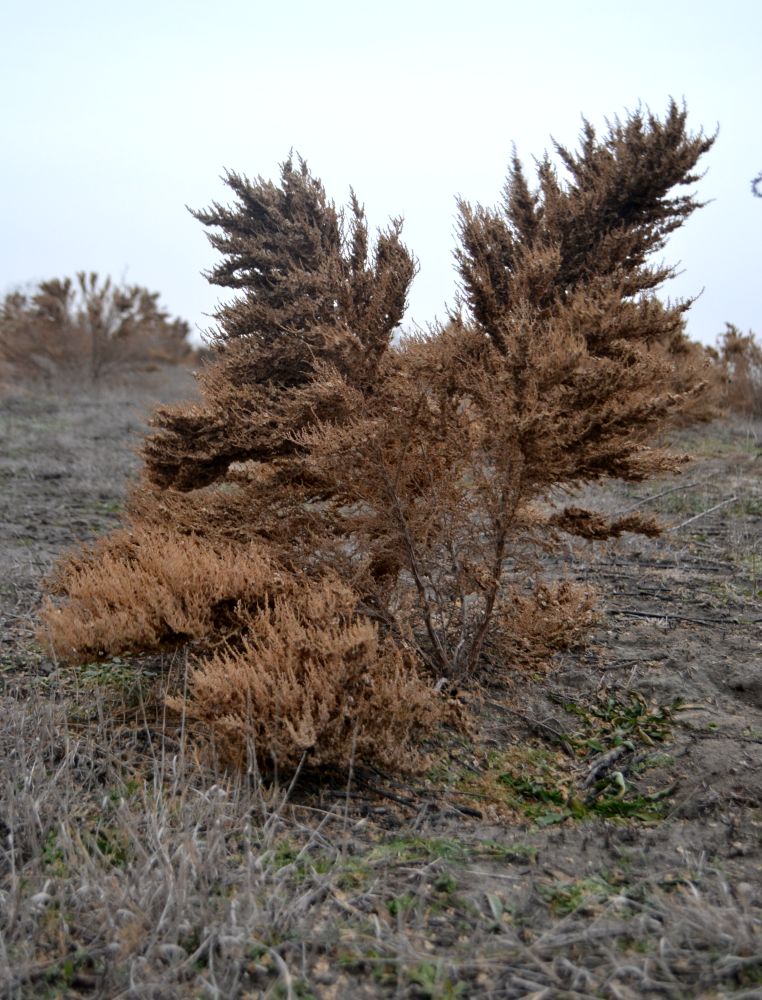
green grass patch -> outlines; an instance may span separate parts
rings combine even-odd
[[[552,913],[558,917],[567,916],[581,909],[592,909],[606,901],[610,897],[619,893],[620,889],[601,876],[591,876],[566,883],[555,883],[551,885],[542,885],[538,887],[539,893],[546,901]]]
[[[411,862],[427,862],[438,859],[450,861],[464,861],[468,859],[471,853],[470,849],[459,840],[450,838],[426,838],[415,836],[395,838],[372,849],[369,856],[370,860],[386,858],[393,860]]]
[[[647,786],[646,779],[649,771],[668,768],[675,762],[666,749],[683,703],[678,699],[666,705],[649,702],[639,692],[605,689],[591,702],[563,702],[564,710],[577,720],[577,728],[564,737],[569,753],[536,741],[490,750],[480,773],[464,769],[450,777],[450,784],[461,794],[477,803],[487,800],[522,815],[539,826],[598,817],[654,823],[665,816],[674,785],[658,788]]]
[[[141,673],[140,668],[133,663],[115,655],[106,661],[87,663],[77,668],[78,675],[85,686],[102,688],[109,687],[126,688],[139,681]]]

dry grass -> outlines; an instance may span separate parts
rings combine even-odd
[[[289,805],[289,789],[261,783],[255,776],[203,770],[187,756],[187,742],[169,738],[154,719],[129,732],[113,722],[100,695],[86,729],[73,723],[70,712],[40,688],[6,703],[0,718],[2,835],[0,851],[0,992],[11,1000],[49,997],[214,998],[277,997],[524,997],[757,996],[762,966],[762,935],[756,886],[730,885],[698,855],[673,868],[644,863],[635,872],[562,873],[563,842],[540,864],[523,831],[504,831],[497,840],[475,840],[466,833],[437,835],[422,818],[391,836],[350,810],[342,796],[333,807],[309,808]],[[617,845],[627,845],[626,828],[607,834]],[[70,678],[60,673],[53,682],[60,693]]]

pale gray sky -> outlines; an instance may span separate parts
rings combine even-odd
[[[345,202],[351,184],[365,204],[371,227],[382,226],[390,215],[405,215],[405,239],[421,261],[407,318],[422,324],[443,314],[457,286],[453,262],[456,194],[490,205],[498,200],[513,142],[525,162],[544,152],[551,135],[567,145],[575,144],[583,114],[597,124],[642,102],[661,114],[671,96],[686,100],[693,129],[721,130],[697,190],[704,200],[714,199],[674,237],[665,256],[685,269],[669,294],[685,296],[705,290],[689,317],[690,335],[710,343],[727,320],[762,333],[762,297],[759,284],[762,201],[751,196],[750,180],[762,167],[762,59],[762,3],[666,0],[515,3],[510,0],[387,0],[382,4],[343,0],[264,2],[257,0],[131,0],[4,0],[0,25],[0,126],[2,130],[0,290],[90,269],[158,290],[169,310],[204,328],[219,293],[199,273],[215,261],[202,228],[185,210],[227,197],[219,176],[224,168],[272,178],[291,147],[303,154],[336,203]]]

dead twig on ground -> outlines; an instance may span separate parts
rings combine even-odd
[[[649,503],[653,502],[663,497],[677,492],[686,491],[700,486],[707,485],[714,476],[695,482],[678,485],[649,496],[642,499],[614,515],[616,517],[622,517]]]
[[[664,619],[672,621],[677,621],[709,627],[720,625],[736,625],[740,623],[736,618],[728,619],[703,619],[686,616],[678,615],[666,612],[648,612],[631,609],[607,608],[605,613],[612,614],[619,614],[637,618],[650,619]]]
[[[738,496],[734,495],[707,509],[668,529],[670,532],[674,532],[715,511],[725,506],[738,500]]]
[[[503,703],[485,698],[486,703],[518,718],[525,723],[530,730],[549,739],[553,743],[557,744],[568,757],[577,758],[564,733],[546,723],[525,714]]]

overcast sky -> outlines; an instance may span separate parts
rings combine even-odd
[[[367,4],[361,0],[217,1],[4,0],[0,22],[0,126],[2,130],[0,290],[90,269],[159,291],[167,308],[203,329],[220,294],[200,274],[215,261],[202,227],[185,210],[228,198],[220,177],[224,168],[272,178],[291,147],[303,155],[337,204],[345,201],[351,184],[365,205],[371,228],[383,225],[391,214],[405,216],[405,240],[421,261],[407,317],[421,325],[443,314],[457,287],[452,255],[456,224],[455,195],[492,205],[498,200],[513,142],[526,163],[549,147],[551,136],[574,146],[584,113],[595,125],[642,102],[661,115],[671,95],[687,103],[692,130],[721,131],[697,190],[711,204],[693,216],[667,247],[666,260],[680,263],[684,273],[668,290],[671,296],[703,293],[690,314],[689,333],[711,343],[726,321],[762,332],[761,256],[762,200],[752,198],[749,181],[762,167],[762,3],[731,0],[641,0],[637,3],[485,0],[388,0]]]

